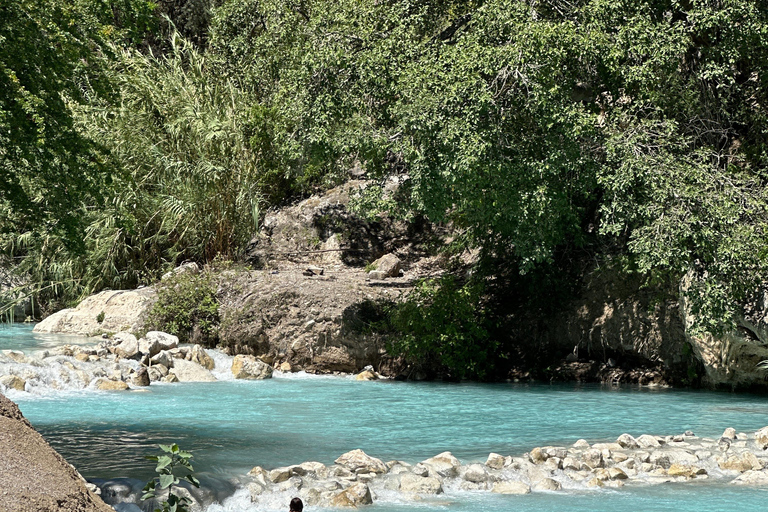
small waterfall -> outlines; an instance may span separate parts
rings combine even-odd
[[[133,360],[116,358],[112,355],[98,356],[94,350],[72,345],[66,345],[54,349],[38,351],[29,354],[19,351],[5,350],[0,353],[0,388],[12,398],[14,394],[24,391],[31,394],[43,396],[64,391],[75,391],[94,388],[95,381],[101,378],[112,380],[130,381],[129,376],[140,368],[140,362]]]

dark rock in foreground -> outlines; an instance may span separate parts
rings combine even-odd
[[[66,462],[32,427],[14,403],[0,393],[0,511],[5,512],[115,512],[95,494],[86,487],[86,483],[73,467]]]

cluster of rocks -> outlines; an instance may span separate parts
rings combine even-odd
[[[113,337],[100,342],[96,348],[91,350],[80,348],[75,358],[87,359],[103,357],[138,361],[140,365],[126,380],[136,386],[149,386],[151,382],[188,382],[213,381],[217,380],[210,371],[215,367],[214,359],[199,345],[188,347],[180,347],[178,337],[159,331],[151,331],[138,340],[133,334],[125,332],[117,333]],[[98,389],[127,389],[128,384],[120,379],[115,379],[115,388],[104,382],[96,383]]]
[[[0,352],[0,363],[8,363],[0,379],[0,388],[27,392],[31,384],[48,386],[54,389],[68,387],[80,388],[89,387],[101,390],[127,390],[133,387],[143,387],[155,382],[211,382],[219,379],[212,373],[216,362],[201,345],[181,346],[177,337],[160,331],[151,331],[138,340],[133,334],[122,332],[103,340],[94,347],[71,345],[64,345],[32,355],[27,355],[20,351],[7,350]],[[234,379],[270,379],[274,368],[253,356],[239,355],[233,359],[231,369]],[[291,371],[290,365],[282,364],[277,367],[284,371]]]
[[[249,472],[250,482],[247,487],[254,503],[272,493],[287,493],[300,496],[311,506],[352,507],[373,503],[378,496],[391,491],[416,498],[457,490],[468,491],[487,491],[503,494],[527,494],[533,492],[606,487],[620,487],[630,484],[655,484],[716,478],[728,480],[735,485],[768,485],[768,431],[766,427],[752,434],[738,433],[732,428],[727,429],[720,439],[700,438],[689,431],[684,434],[664,437],[643,435],[636,438],[624,433],[614,442],[590,444],[582,439],[570,446],[537,447],[519,457],[491,453],[484,463],[463,464],[448,451],[413,465],[400,461],[385,462],[356,449],[341,456],[330,467],[316,461],[268,470],[257,466]]]

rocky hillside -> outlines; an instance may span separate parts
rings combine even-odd
[[[365,187],[365,181],[354,181],[269,214],[248,249],[249,268],[205,269],[214,284],[220,322],[215,340],[229,353],[254,355],[272,366],[317,373],[356,372],[369,365],[387,376],[415,376],[407,361],[387,354],[387,338],[374,327],[385,317],[386,305],[404,299],[417,280],[446,273],[447,261],[436,249],[444,246],[451,235],[450,230],[417,221],[408,223],[381,216],[371,221],[355,214],[349,204],[357,191]],[[555,315],[519,314],[509,320],[505,343],[515,348],[503,378],[594,381],[616,383],[696,385],[731,388],[765,387],[765,374],[756,364],[768,357],[768,328],[762,308],[742,319],[740,330],[717,337],[692,334],[693,319],[677,288],[644,287],[643,280],[609,268],[585,270],[575,294],[557,308]],[[163,285],[132,291],[107,291],[88,298],[75,309],[58,312],[37,325],[37,332],[106,333],[128,330],[143,334],[148,312],[157,299],[157,289],[175,285],[173,280],[202,272],[196,264],[187,264],[168,276]]]
[[[85,480],[37,433],[23,416],[15,404],[0,393],[0,491],[0,511],[31,512],[115,512],[88,488]]]

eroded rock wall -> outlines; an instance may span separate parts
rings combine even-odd
[[[241,353],[254,355],[275,366],[288,362],[294,369],[320,373],[339,372],[356,372],[368,365],[387,375],[395,372],[396,361],[387,355],[383,336],[373,333],[372,324],[381,319],[381,308],[384,303],[398,300],[411,285],[405,279],[391,280],[385,283],[372,282],[359,270],[348,269],[327,272],[322,276],[307,276],[297,271],[254,271],[236,276],[234,284],[222,286],[221,308],[222,324],[219,335],[221,344],[232,354]]]
[[[706,332],[700,333],[695,330],[696,318],[689,303],[685,298],[685,293],[691,287],[692,274],[687,274],[680,285],[681,311],[686,329],[686,337],[696,356],[702,362],[705,373],[704,380],[709,387],[732,389],[768,388],[768,369],[761,367],[760,362],[768,360],[768,295],[764,295],[760,303],[751,304],[746,307],[743,315],[736,318],[736,329],[715,335]]]
[[[553,378],[564,380],[594,380],[612,382],[638,382],[644,384],[672,384],[691,383],[699,366],[686,339],[685,328],[675,290],[644,286],[641,277],[627,275],[616,269],[598,269],[587,274],[579,292],[568,304],[564,304],[559,313],[550,316],[533,327],[523,326],[531,331],[528,336],[562,363],[554,368]]]

